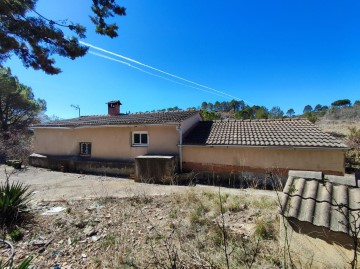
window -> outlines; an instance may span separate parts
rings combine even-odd
[[[132,145],[135,146],[147,146],[148,144],[148,133],[146,132],[133,132],[132,135]]]
[[[90,156],[91,154],[91,143],[89,142],[81,142],[80,145],[80,155],[86,156]]]

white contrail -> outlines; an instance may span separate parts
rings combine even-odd
[[[135,69],[139,71],[143,72],[152,76],[158,77],[162,79],[164,79],[177,84],[189,87],[212,94],[214,94],[223,97],[227,97],[225,96],[208,90],[202,89],[204,88],[195,87],[191,85],[183,83],[167,78],[163,76],[158,75],[142,69],[138,67],[134,66],[127,62],[112,58],[92,51],[89,51],[90,54],[97,56],[123,64],[127,66]]]
[[[140,62],[131,58],[112,52],[104,49],[85,42],[81,41],[78,42],[82,44],[89,47],[112,55],[123,59],[136,64],[140,65],[153,70],[164,74],[175,78],[186,82],[218,93],[237,100],[241,100],[241,99],[235,96],[231,95],[219,90],[194,82],[184,78],[178,76],[159,69]],[[243,100],[250,104],[252,104],[252,103],[245,100]]]

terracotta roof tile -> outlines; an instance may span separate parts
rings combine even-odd
[[[322,182],[322,180],[301,177],[289,176],[282,195],[280,213],[284,216],[290,218],[294,218],[300,221],[309,222],[316,226],[324,227],[336,232],[341,232],[346,233],[352,236],[352,231],[356,231],[355,227],[359,227],[360,223],[359,215],[360,213],[360,189],[344,185],[340,185],[329,182]]]
[[[32,127],[66,127],[89,126],[114,125],[125,125],[148,124],[158,124],[179,123],[199,113],[198,111],[174,111],[170,112],[164,112],[146,113],[124,114],[117,115],[113,116],[109,115],[93,116],[82,116],[78,118],[69,119],[65,120],[54,121],[35,125]]]
[[[292,147],[315,147],[338,148],[347,148],[347,146],[332,136],[322,131],[312,123],[305,119],[288,119],[284,120],[237,120],[215,121],[205,121],[199,122],[195,128],[184,138],[183,145],[227,145],[250,146],[269,146]]]

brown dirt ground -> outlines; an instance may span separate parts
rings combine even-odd
[[[19,227],[24,236],[19,242],[13,242],[16,252],[14,262],[18,263],[29,255],[33,257],[32,264],[38,268],[170,268],[172,260],[180,268],[224,268],[226,263],[223,248],[222,226],[227,234],[231,268],[248,267],[253,261],[248,258],[256,255],[254,263],[255,268],[278,268],[280,263],[277,236],[278,232],[277,201],[276,192],[250,189],[244,190],[221,188],[219,196],[219,188],[208,186],[167,186],[136,183],[131,180],[88,175],[84,175],[55,172],[31,167],[11,175],[11,180],[18,180],[30,184],[34,193],[32,205],[33,218],[30,222]],[[49,216],[40,215],[46,210],[57,206],[66,208],[63,212]],[[221,197],[224,215],[221,215],[219,197]],[[253,236],[260,233],[259,237]]]
[[[195,187],[185,186],[138,183],[133,180],[125,178],[110,177],[94,175],[90,175],[70,173],[64,173],[40,168],[28,167],[25,169],[14,171],[13,168],[5,165],[0,165],[0,182],[5,179],[5,170],[9,173],[14,172],[10,177],[11,180],[23,182],[29,185],[33,195],[32,199],[34,202],[45,201],[58,201],[71,200],[92,199],[104,197],[112,197],[121,198],[134,196],[144,194],[151,196],[156,195],[169,195],[174,193],[185,192],[191,189],[195,189],[201,191],[217,191],[218,187],[202,185],[196,185]],[[248,193],[255,192],[262,195],[269,196],[275,196],[274,192],[262,190],[222,188],[222,192],[233,194]]]

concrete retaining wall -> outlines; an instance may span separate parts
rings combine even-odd
[[[47,156],[36,154],[34,154],[29,157],[29,164],[36,167],[40,167],[58,171],[68,172],[87,173],[100,174],[105,175],[124,176],[128,176],[135,173],[135,162],[130,160],[125,160],[121,161],[117,160],[103,160],[80,158],[76,157],[62,156]]]

